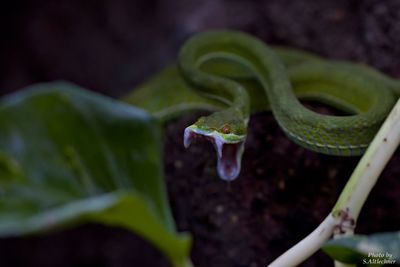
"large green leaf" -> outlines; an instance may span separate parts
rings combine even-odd
[[[92,93],[67,83],[50,83],[30,87],[0,100],[0,236],[13,236],[39,232],[63,226],[87,222],[94,222],[123,227],[134,231],[148,240],[166,254],[175,266],[185,266],[191,242],[189,236],[176,232],[167,200],[162,170],[161,151],[161,137],[159,125],[144,111],[109,98]]]
[[[355,264],[357,263],[365,265],[380,266],[384,264],[389,264],[400,263],[400,232],[395,232],[391,233],[382,233],[366,236],[358,235],[332,240],[328,242],[323,246],[323,250],[334,259],[346,263]]]

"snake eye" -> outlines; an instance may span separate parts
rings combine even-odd
[[[228,126],[230,125],[224,125],[222,129],[222,132],[225,134],[229,134],[231,131],[230,127]]]

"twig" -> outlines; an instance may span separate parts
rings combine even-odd
[[[400,143],[400,99],[398,101],[385,121],[351,176],[340,196],[332,211],[316,230],[282,255],[269,265],[271,267],[283,267],[296,266],[306,259],[318,250],[333,234],[335,238],[353,234],[357,218],[370,192],[378,179],[380,174],[385,166]],[[335,261],[335,266],[350,266]]]
[[[271,267],[287,267],[296,266],[305,260],[321,247],[323,243],[331,237],[332,233],[338,222],[330,213],[325,220],[310,234],[305,238],[298,243],[283,254],[268,266]]]

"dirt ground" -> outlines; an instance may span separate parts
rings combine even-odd
[[[235,0],[171,1],[164,0],[66,1],[39,0],[34,2],[16,1],[0,10],[0,29],[3,39],[0,43],[0,93],[5,94],[33,83],[61,79],[67,80],[114,97],[123,95],[169,62],[173,61],[182,42],[193,33],[212,28],[229,28],[243,30],[259,37],[271,44],[280,44],[306,49],[330,58],[350,60],[369,64],[394,77],[400,78],[400,2],[395,0],[379,1],[340,0],[336,1],[301,0],[295,1],[284,0],[258,1]],[[194,144],[186,151],[182,144],[182,134],[184,127],[193,122],[198,114],[191,114],[168,124],[165,131],[165,168],[169,195],[174,216],[179,230],[192,232],[194,239],[192,257],[195,267],[263,267],[313,230],[330,211],[359,158],[343,158],[316,154],[294,144],[285,137],[270,113],[266,112],[254,115],[251,119],[242,172],[237,180],[229,184],[218,179],[215,170],[215,153],[211,145],[202,142]],[[163,256],[146,242],[129,232],[97,225],[87,225],[38,237],[0,239],[0,266],[84,267],[169,266]],[[385,170],[365,205],[358,222],[357,233],[369,233],[399,230],[400,220],[400,154],[398,150]],[[332,266],[330,259],[322,253],[317,253],[301,266]]]

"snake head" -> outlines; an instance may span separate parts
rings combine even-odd
[[[197,138],[205,138],[213,144],[217,153],[217,167],[220,178],[227,181],[232,181],[239,175],[241,167],[241,160],[244,149],[244,145],[246,137],[245,128],[244,126],[244,131],[242,125],[245,124],[243,120],[238,121],[239,124],[234,123],[232,120],[223,122],[215,123],[214,118],[214,114],[210,115],[210,116],[201,118],[194,124],[186,128],[184,132],[184,147],[189,147],[192,141]]]

